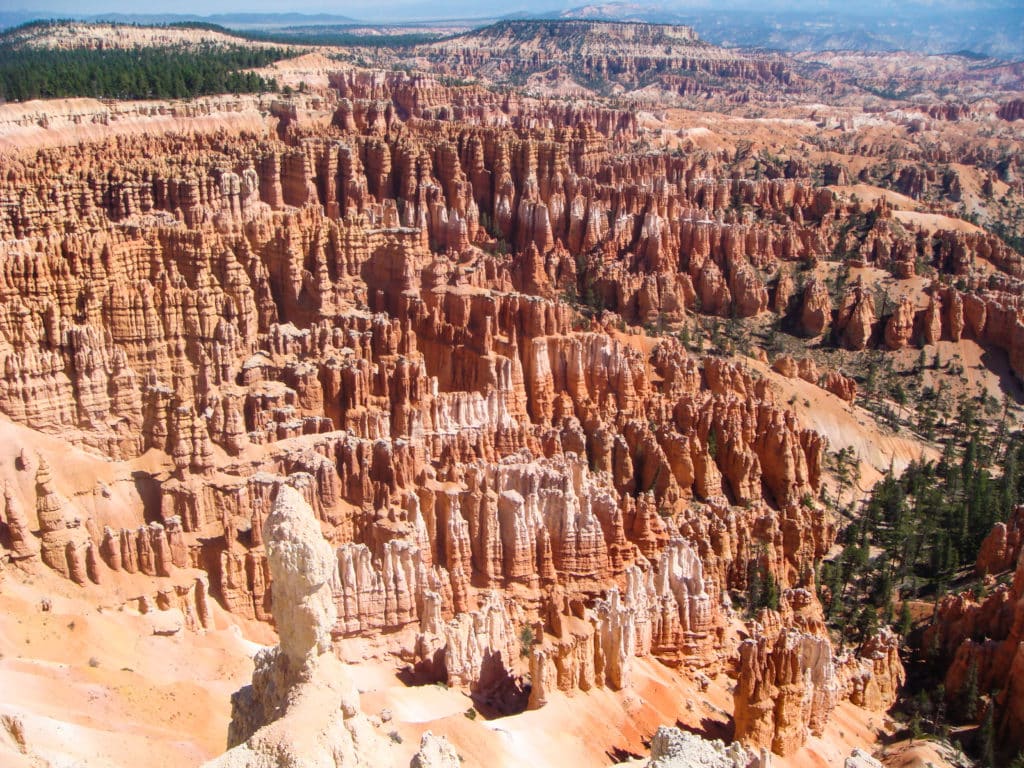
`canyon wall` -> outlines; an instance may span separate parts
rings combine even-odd
[[[819,615],[813,573],[835,540],[835,524],[819,501],[825,440],[801,424],[764,379],[741,361],[691,354],[677,338],[622,330],[623,325],[691,315],[754,317],[786,309],[768,291],[797,264],[815,258],[836,240],[834,196],[804,179],[716,179],[721,157],[623,154],[636,134],[635,116],[627,111],[499,99],[495,93],[449,88],[426,76],[345,71],[333,78],[340,95],[329,127],[282,120],[281,131],[124,136],[12,156],[0,181],[0,411],[14,421],[116,460],[162,455],[166,471],[143,478],[157,489],[134,527],[119,527],[80,511],[54,490],[48,466],[28,455],[25,472],[35,471],[34,499],[20,482],[6,493],[3,545],[13,559],[38,559],[75,582],[101,582],[113,571],[177,580],[173,596],[201,629],[209,598],[240,617],[309,629],[322,652],[327,634],[383,641],[418,682],[443,681],[502,711],[543,706],[555,692],[628,687],[637,656],[690,670],[737,670],[736,733],[752,744],[789,754],[822,728],[842,695],[877,709],[890,706],[902,669],[885,638],[853,657],[836,657]],[[281,617],[304,609],[281,578],[279,517],[299,509],[329,545],[302,543],[316,551],[316,622]],[[833,319],[827,292],[808,283],[799,316],[805,333],[819,334],[832,325],[853,348],[878,337],[870,297],[854,288]],[[935,333],[952,333],[956,323],[1014,350],[1020,320],[985,303],[983,322],[965,297],[962,323],[944,309],[931,311]],[[738,645],[734,632],[752,569],[769,573],[786,595],[782,609],[759,615],[755,635]],[[282,633],[282,650],[258,663],[254,689],[277,686],[288,642]],[[831,376],[822,385],[852,400],[853,382]],[[786,223],[770,225],[738,214],[744,205]],[[254,719],[234,741],[249,743],[259,729]],[[818,379],[806,363],[798,375]]]

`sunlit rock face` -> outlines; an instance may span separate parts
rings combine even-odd
[[[735,674],[737,738],[788,755],[822,730],[841,696],[876,709],[890,705],[903,670],[885,637],[852,658],[837,658],[819,620],[793,624],[792,614],[819,612],[812,574],[835,540],[835,523],[819,504],[825,438],[804,426],[762,375],[740,359],[691,353],[676,336],[641,334],[632,327],[707,316],[757,321],[794,311],[801,335],[834,334],[849,349],[908,345],[917,323],[934,339],[969,334],[1017,353],[1020,322],[992,296],[974,301],[950,287],[921,312],[907,303],[880,328],[870,291],[853,284],[835,303],[822,281],[785,285],[783,271],[834,246],[835,201],[804,178],[731,178],[716,155],[632,153],[639,129],[632,111],[550,103],[443,85],[430,76],[344,70],[331,77],[338,93],[321,123],[290,122],[279,131],[124,136],[17,156],[0,179],[0,409],[10,420],[116,460],[153,461],[160,471],[140,472],[137,521],[117,526],[60,492],[46,463],[33,461],[34,480],[6,487],[2,544],[12,560],[40,561],[73,582],[101,584],[114,573],[161,580],[160,600],[180,607],[192,630],[208,627],[210,599],[234,615],[274,625],[281,644],[258,655],[252,686],[236,697],[231,751],[217,765],[255,765],[293,740],[373,765],[373,752],[356,750],[366,724],[330,651],[334,639],[379,642],[417,682],[446,682],[503,711],[545,707],[555,695],[634,686],[638,657],[686,672]],[[735,599],[745,595],[752,566],[771,574],[786,602],[740,644]],[[775,368],[853,401],[857,384],[842,374],[788,357]],[[707,66],[725,76],[770,83],[786,76],[771,65],[723,59]],[[443,760],[448,751],[430,742],[423,760]],[[990,558],[1005,560],[1006,543],[994,542]],[[640,78],[648,65],[634,62],[626,72]]]

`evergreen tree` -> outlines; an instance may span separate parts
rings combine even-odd
[[[979,691],[978,668],[977,659],[973,658],[967,672],[961,693],[961,697],[964,718],[969,721],[973,721],[977,718],[979,703]]]
[[[764,584],[764,602],[765,606],[773,610],[778,610],[779,606],[780,592],[777,582],[769,570],[766,574]]]
[[[855,620],[855,627],[857,634],[857,638],[861,643],[876,634],[878,629],[878,617],[875,609],[866,605],[861,608]]]
[[[939,735],[945,738],[948,731],[946,724],[946,690],[944,684],[939,684],[936,689],[934,713],[934,722]]]
[[[752,560],[748,567],[747,598],[751,611],[755,611],[763,607],[764,583],[761,566],[756,560]]]
[[[901,636],[905,638],[909,636],[913,628],[913,624],[909,601],[904,600],[901,609],[898,631]]]
[[[276,90],[276,82],[242,70],[264,66],[287,56],[287,50],[280,48],[253,48],[242,45],[202,45],[194,48],[174,47],[143,47],[132,49],[86,49],[64,50],[26,48],[7,43],[0,45],[0,100],[21,101],[37,98],[53,98],[83,96],[105,98],[180,98],[226,92],[259,92]]]
[[[998,768],[996,761],[996,737],[994,717],[994,702],[990,702],[986,710],[985,716],[979,732],[980,743],[981,761],[982,765],[986,768]]]

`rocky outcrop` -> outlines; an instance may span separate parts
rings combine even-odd
[[[730,267],[729,289],[732,300],[732,308],[737,317],[752,317],[766,311],[768,304],[768,293],[754,269],[746,259],[735,259]]]
[[[29,528],[29,521],[17,495],[13,492],[9,484],[5,482],[4,489],[4,523],[6,530],[6,541],[9,545],[10,557],[14,560],[28,560],[39,556],[39,545]]]
[[[855,380],[835,371],[830,371],[825,374],[821,384],[824,389],[834,394],[841,399],[851,403],[855,401],[857,393],[857,385]]]
[[[780,355],[772,364],[772,369],[787,378],[795,378],[798,374],[798,368],[796,360],[791,355]]]
[[[409,768],[460,768],[462,764],[461,759],[452,746],[444,736],[436,736],[429,731],[425,731],[422,736],[419,749],[412,759]]]
[[[865,641],[856,652],[839,659],[837,672],[843,697],[858,706],[877,712],[886,711],[893,706],[906,677],[905,669],[899,655],[900,638],[887,627]]]
[[[850,756],[844,760],[843,768],[883,768],[883,764],[862,749],[854,749]]]
[[[636,566],[627,570],[625,590],[612,589],[589,610],[569,600],[567,606],[552,605],[547,622],[539,626],[530,655],[530,709],[543,706],[554,689],[569,692],[597,687],[620,689],[630,684],[633,659],[638,656],[654,655],[674,665],[683,660],[694,667],[709,666],[714,663],[712,650],[720,620],[720,606],[708,593],[700,561],[695,552],[681,541],[675,541],[663,554],[659,563],[646,573]]]
[[[734,695],[734,716],[737,739],[760,747],[765,747],[780,755],[790,755],[804,744],[809,734],[821,735],[839,695],[831,646],[827,639],[808,634],[794,628],[781,630],[774,640],[763,635],[743,641],[740,647],[740,662],[736,689]]]
[[[821,335],[827,328],[832,319],[832,300],[827,287],[821,279],[815,277],[807,282],[802,295],[800,315],[800,328],[803,334],[810,337]]]
[[[771,302],[771,310],[780,315],[785,315],[789,309],[790,302],[793,297],[796,290],[796,286],[792,277],[788,272],[784,272],[779,277],[776,283]]]
[[[40,459],[36,475],[36,513],[42,535],[41,548],[41,558],[45,564],[62,575],[79,584],[85,584],[91,575],[95,581],[96,572],[95,567],[96,552],[80,519],[72,514],[65,499],[55,490],[49,465],[45,460]]]
[[[873,331],[873,325],[876,319],[874,301],[870,293],[862,283],[856,282],[846,293],[836,319],[835,326],[842,344],[846,349],[855,350],[862,350],[867,347],[871,339]]]
[[[823,375],[819,374],[816,364],[810,358],[803,358],[798,361],[789,355],[781,355],[771,364],[773,370],[788,378],[800,378],[807,382],[816,384],[846,401],[851,403],[855,400],[857,389],[856,381],[836,371],[829,371]]]
[[[1012,569],[1017,562],[1024,547],[1024,505],[1018,505],[1013,510],[1007,522],[997,522],[982,542],[975,565],[975,573],[981,575],[998,574]]]
[[[850,252],[878,264],[912,263],[919,243],[885,235],[883,205],[871,243],[840,242],[852,211],[830,190],[813,186],[809,163],[796,159],[745,179],[742,159],[724,151],[636,152],[645,135],[636,112],[443,83],[505,64],[467,39],[422,47],[423,61],[451,62],[445,76],[344,67],[331,76],[330,129],[304,122],[299,109],[279,105],[280,132],[164,134],[96,141],[12,156],[0,181],[0,407],[6,418],[117,460],[143,458],[138,509],[103,516],[83,497],[64,498],[41,466],[36,491],[43,561],[70,579],[158,584],[138,604],[190,604],[200,629],[207,593],[233,615],[277,626],[282,646],[259,655],[253,686],[237,698],[231,765],[284,754],[296,739],[329,764],[334,746],[349,758],[366,727],[329,649],[332,635],[399,657],[417,680],[444,681],[503,711],[546,705],[559,696],[635,684],[638,656],[709,673],[729,669],[738,630],[729,595],[743,597],[752,565],[769,569],[782,590],[802,585],[835,541],[835,524],[819,504],[825,442],[779,401],[770,383],[737,360],[692,354],[673,333],[701,325],[692,315],[713,315],[732,331],[774,309],[779,327],[813,337],[831,332],[850,350],[871,345],[876,317],[867,286],[851,286],[835,320],[826,282],[811,277],[792,316],[790,275],[815,274],[823,254]],[[899,684],[890,644],[867,645],[856,662],[835,659],[814,618],[785,615],[744,645],[737,708],[743,738],[790,753],[826,720],[836,694],[883,707]],[[782,87],[791,76],[775,59],[715,50],[678,31],[607,27],[618,49],[578,59],[544,43],[532,63],[547,73],[570,64],[630,86],[664,81],[682,95],[715,99],[723,78]],[[936,286],[923,338],[961,334],[1017,350],[1020,302],[994,284],[983,293]],[[986,238],[936,238],[919,248],[958,270],[980,257],[1013,269],[1012,257]],[[786,357],[777,368],[853,401],[856,385],[810,360]],[[34,539],[14,486],[5,505],[3,546],[29,560]],[[1008,545],[995,540],[988,559],[1003,562]],[[595,45],[593,25],[583,25],[578,43]],[[818,600],[809,589],[802,595],[810,617]]]
[[[475,76],[502,83],[513,74],[524,78],[536,72],[568,70],[578,78],[607,80],[634,88],[657,77],[666,89],[684,94],[706,89],[721,90],[722,77],[738,84],[753,83],[778,86],[796,77],[781,59],[771,56],[740,55],[709,47],[701,42],[690,27],[628,23],[596,23],[585,20],[560,20],[556,22],[528,21],[505,21],[452,39],[425,46],[418,52],[437,67],[463,77]],[[530,55],[509,56],[510,51],[530,51]]]
[[[377,735],[359,708],[358,694],[331,649],[330,632],[336,618],[330,582],[336,565],[332,551],[322,535],[312,510],[298,492],[282,484],[263,530],[274,588],[273,613],[281,644],[257,653],[253,683],[234,695],[228,752],[208,764],[212,768],[225,768],[266,766],[376,766],[396,763],[383,739]]]
[[[330,632],[336,618],[332,593],[328,586],[335,572],[334,556],[329,544],[323,538],[312,510],[298,492],[286,485],[282,485],[262,531],[273,585],[272,612],[280,641],[278,652],[289,667],[300,668],[312,659],[329,652],[331,648]]]
[[[1024,646],[1024,559],[1018,554],[1012,581],[995,586],[987,596],[980,598],[973,592],[950,594],[940,600],[933,623],[926,630],[922,639],[924,647],[933,648],[940,661],[946,664],[945,683],[947,695],[951,700],[964,695],[969,676],[976,676],[979,691],[991,691],[997,741],[1013,749],[1024,745],[1021,735],[1024,724],[1024,706],[1019,692],[1024,689],[1024,658],[1021,651]],[[1007,525],[999,522],[982,547],[986,559],[978,561],[991,567],[1001,564],[1006,550],[996,546],[1001,541],[1009,541],[1000,533]],[[1019,506],[1011,519],[1011,524],[1020,518]]]
[[[1012,121],[1024,119],[1024,99],[1013,99],[1000,104],[997,114],[1002,120]]]
[[[942,337],[942,329],[943,309],[941,296],[933,293],[929,298],[927,306],[921,318],[921,343],[925,345],[937,343]]]
[[[910,343],[914,331],[915,307],[909,296],[903,295],[899,300],[895,310],[886,323],[884,335],[886,346],[891,350],[898,350]]]
[[[459,613],[449,622],[440,625],[439,602],[434,595],[426,596],[432,607],[425,615],[416,647],[430,650],[422,655],[425,660],[437,663],[439,655],[443,662],[444,679],[449,685],[466,688],[479,697],[500,702],[508,694],[503,688],[508,684],[514,685],[514,662],[517,657],[518,643],[514,625],[500,597],[494,592],[488,592],[482,604],[476,611]]]
[[[758,755],[745,750],[738,742],[727,746],[718,740],[706,740],[695,734],[676,728],[661,726],[652,737],[650,758],[645,768],[696,768],[700,766],[710,768],[770,768],[771,762],[770,757],[764,750]]]

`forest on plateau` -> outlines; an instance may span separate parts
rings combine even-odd
[[[30,99],[80,97],[129,99],[153,99],[184,98],[221,93],[258,93],[278,90],[276,81],[245,70],[264,66],[286,57],[286,49],[212,45],[189,50],[167,47],[95,50],[91,49],[33,49],[3,43],[0,47],[0,101],[25,101]]]

